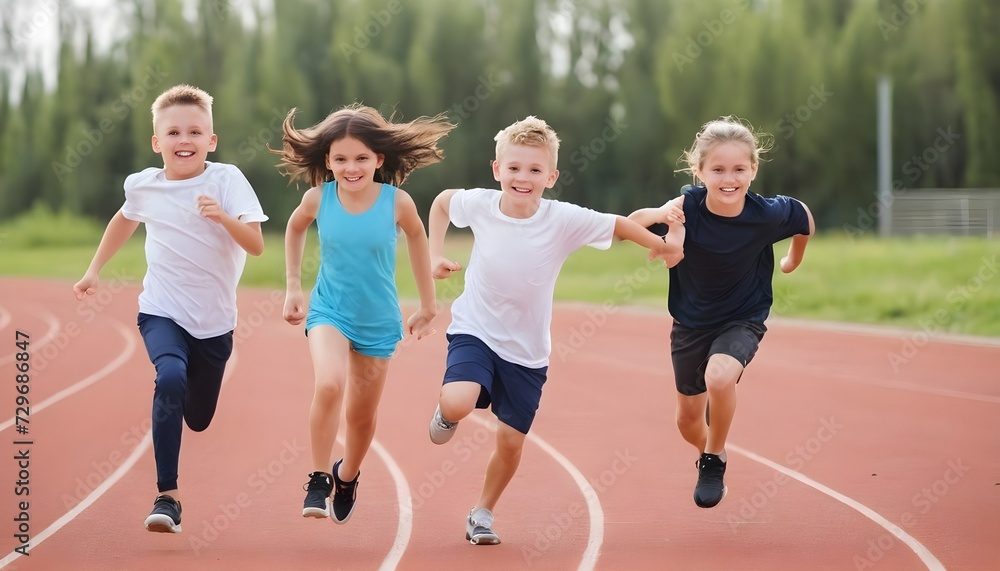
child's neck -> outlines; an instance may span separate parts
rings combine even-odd
[[[531,218],[538,210],[540,205],[540,201],[516,201],[509,198],[505,195],[501,195],[499,206],[500,212],[509,218],[520,219],[524,219]]]
[[[736,202],[731,204],[721,203],[712,199],[710,194],[706,199],[706,208],[713,214],[722,217],[728,217],[732,218],[740,215],[744,208],[746,200],[745,195]]]

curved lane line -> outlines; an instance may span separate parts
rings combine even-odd
[[[596,492],[586,478],[574,464],[556,449],[534,433],[529,432],[526,436],[527,440],[531,441],[554,459],[572,477],[586,501],[589,514],[590,526],[587,546],[578,568],[579,571],[590,571],[595,568],[603,544],[604,534],[604,513]],[[474,415],[469,415],[471,419],[483,426],[490,429],[494,428],[493,424]]]
[[[32,543],[28,550],[28,554],[35,549],[45,540],[53,535],[74,519],[87,508],[96,502],[106,492],[127,474],[136,463],[152,445],[152,435],[150,429],[121,465],[103,482],[78,504],[71,509],[36,536],[32,538]],[[237,361],[237,354],[235,347],[223,377],[223,385],[229,379]],[[0,570],[12,563],[22,555],[15,551],[0,560]]]
[[[373,439],[370,448],[375,451],[387,467],[394,480],[399,507],[399,520],[396,535],[391,549],[379,568],[380,571],[388,571],[396,569],[408,545],[411,536],[413,515],[412,498],[405,475],[389,453],[377,440]]]
[[[32,413],[36,414],[48,407],[86,388],[112,372],[128,361],[135,351],[137,344],[132,335],[132,330],[116,321],[111,323],[117,328],[119,333],[125,338],[126,346],[115,359],[97,371],[74,384],[58,392],[32,407]],[[14,417],[0,424],[0,432],[12,426],[15,422]]]
[[[43,318],[48,326],[46,333],[39,339],[32,342],[33,350],[45,345],[53,339],[60,328],[60,321],[55,315],[50,312],[43,310],[37,310],[45,316]],[[0,357],[0,366],[14,361],[16,353]]]
[[[865,505],[818,482],[801,473],[781,465],[751,451],[729,442],[726,448],[793,478],[806,485],[842,503],[858,512],[886,530],[909,547],[930,571],[944,571],[945,567],[925,546],[901,528]]]

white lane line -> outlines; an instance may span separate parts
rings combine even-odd
[[[589,515],[590,527],[587,545],[578,568],[579,571],[589,571],[595,568],[603,544],[604,534],[604,513],[596,492],[586,478],[574,464],[562,454],[536,434],[529,432],[525,437],[548,454],[569,473],[577,485],[587,504]],[[493,424],[474,414],[468,417],[485,427],[489,429],[495,429]]]
[[[905,544],[913,551],[929,570],[936,571],[942,571],[946,568],[925,546],[901,528],[888,520],[870,508],[853,499],[830,488],[794,470],[788,468],[746,449],[732,443],[728,441],[726,448],[759,463],[763,464],[794,479],[842,503],[858,512],[886,530]]]
[[[133,336],[134,329],[126,327],[115,320],[112,324],[124,338],[126,342],[126,346],[116,358],[99,370],[67,388],[60,391],[32,407],[32,414],[36,414],[56,403],[88,387],[117,369],[129,360],[134,352],[137,344]],[[12,426],[16,422],[14,417],[0,424],[0,432]]]
[[[5,307],[0,306],[0,330],[2,330],[10,323],[12,318],[11,313],[4,308]]]
[[[394,480],[399,508],[399,520],[396,535],[392,547],[380,566],[380,571],[388,571],[396,569],[408,545],[412,531],[413,508],[408,483],[404,474],[392,457],[377,440],[373,439],[370,448],[375,451],[387,467]]]
[[[151,446],[152,442],[151,428],[121,465],[87,496],[83,500],[37,535],[32,538],[31,544],[27,551],[29,555],[45,540],[53,535],[73,520],[88,507],[94,503],[107,491],[126,475]],[[223,385],[231,377],[231,373],[235,368],[237,357],[235,347],[223,377]],[[18,552],[13,551],[0,561],[0,570],[12,563],[22,555]]]
[[[43,309],[35,309],[36,312],[42,314],[44,320],[48,328],[46,332],[39,338],[33,338],[29,339],[31,349],[34,351],[50,342],[53,339],[60,328],[60,320],[53,314]],[[0,366],[14,361],[16,354],[15,352],[0,358]]]

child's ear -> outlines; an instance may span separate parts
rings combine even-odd
[[[161,151],[157,136],[153,135],[151,138],[151,142],[152,150],[156,153],[160,153]]]
[[[376,169],[379,169],[384,164],[385,156],[385,155],[380,153],[376,153],[377,161],[376,165]]]
[[[559,170],[554,170],[549,176],[546,182],[546,188],[552,189],[559,175]]]
[[[218,139],[216,134],[213,133],[210,138],[210,142],[208,148],[209,152],[213,152],[216,150],[217,146]]]
[[[496,181],[500,181],[500,175],[499,171],[500,167],[497,160],[492,160],[491,163],[494,178]]]

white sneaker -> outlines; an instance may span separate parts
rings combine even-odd
[[[439,404],[430,423],[429,431],[430,439],[433,443],[440,445],[447,443],[452,438],[455,433],[455,428],[459,422],[449,422],[442,417],[441,410]]]
[[[492,529],[494,517],[490,510],[481,507],[480,509],[471,511],[467,519],[466,526],[467,529],[466,538],[472,545],[495,545],[501,543],[500,539]]]

